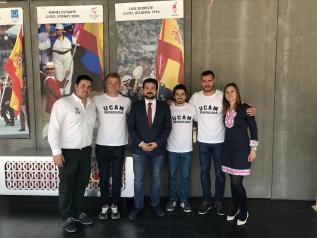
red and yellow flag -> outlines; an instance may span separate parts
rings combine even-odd
[[[23,52],[22,45],[22,27],[21,27],[14,46],[4,68],[4,69],[8,74],[12,81],[12,92],[10,104],[10,107],[19,113],[21,111],[22,93],[22,56]]]
[[[156,79],[162,83],[164,83],[166,88],[173,89],[176,84],[180,83],[184,83],[184,48],[183,44],[182,35],[176,19],[163,19],[162,24],[157,50],[156,61]]]

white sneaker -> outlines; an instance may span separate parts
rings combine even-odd
[[[249,213],[247,213],[247,216],[245,220],[239,220],[238,218],[237,222],[237,225],[240,226],[245,225],[249,216]]]
[[[227,221],[231,221],[235,219],[235,218],[239,213],[239,208],[235,214],[233,214],[231,213],[227,215]]]
[[[118,208],[116,205],[115,207],[111,206],[111,219],[115,220],[120,218],[120,211],[119,213]]]
[[[101,220],[106,220],[108,219],[109,205],[107,204],[103,206],[102,205],[101,213],[100,211],[99,218]]]

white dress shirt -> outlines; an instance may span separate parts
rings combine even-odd
[[[153,99],[152,101],[145,98],[145,102],[146,112],[148,116],[148,103],[152,103],[151,107],[152,109],[152,124],[153,122],[155,117],[156,107],[156,99]]]
[[[84,106],[80,98],[78,98],[74,93],[71,95],[57,100],[53,106],[51,114],[48,132],[48,141],[51,147],[52,153],[54,155],[58,155],[62,153],[61,149],[81,149],[88,146],[91,146],[93,137],[93,131],[96,119],[96,111],[94,103],[88,98],[86,108]]]

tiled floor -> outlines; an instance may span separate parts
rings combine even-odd
[[[314,202],[296,201],[276,201],[261,199],[249,199],[249,206],[250,216],[246,227],[238,228],[234,222],[227,222],[224,217],[217,216],[214,210],[205,215],[197,215],[197,209],[201,200],[194,197],[191,201],[195,211],[189,214],[185,214],[179,207],[173,212],[169,213],[163,218],[158,218],[154,215],[149,207],[145,208],[140,219],[134,222],[130,222],[127,217],[131,206],[131,200],[123,201],[121,205],[121,212],[122,218],[118,221],[109,220],[107,221],[97,221],[92,227],[80,227],[80,232],[73,234],[68,234],[63,232],[62,227],[62,222],[59,220],[57,208],[57,199],[54,197],[16,197],[0,196],[0,238],[46,238],[69,237],[83,238],[86,237],[97,238],[101,237],[110,238],[175,238],[201,238],[205,237],[212,238],[224,237],[237,238],[243,237],[262,238],[317,238],[317,213],[312,210],[311,206]],[[95,197],[88,199],[90,215],[97,216],[99,204]],[[227,208],[229,205],[228,198],[225,202]],[[162,204],[166,203],[166,199],[162,199]]]

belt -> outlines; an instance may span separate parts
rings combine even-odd
[[[69,52],[70,51],[72,50],[70,49],[66,51],[64,51],[52,50],[53,53],[57,53],[63,55]]]

